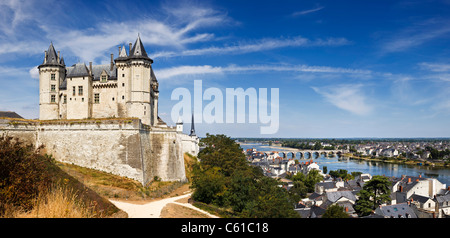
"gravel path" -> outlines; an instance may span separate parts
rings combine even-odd
[[[127,213],[129,218],[160,218],[161,211],[167,204],[172,203],[184,206],[203,213],[208,215],[213,218],[218,218],[218,217],[210,214],[192,205],[193,204],[186,203],[174,202],[177,200],[188,197],[192,194],[190,193],[186,194],[175,197],[168,198],[156,201],[141,205],[133,204],[125,202],[119,201],[110,200],[115,206]]]

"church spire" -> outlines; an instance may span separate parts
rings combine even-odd
[[[191,128],[189,136],[196,136],[195,132],[194,121],[194,115],[192,112],[192,115]]]

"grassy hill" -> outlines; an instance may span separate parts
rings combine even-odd
[[[177,182],[164,182],[156,180],[145,186],[134,180],[112,174],[65,163],[57,162],[53,157],[45,154],[45,148],[34,149],[33,145],[26,145],[8,137],[0,137],[0,217],[96,217],[100,218],[107,217],[124,217],[128,215],[112,204],[108,199],[124,200],[137,202],[142,201],[148,201],[158,198],[180,194],[189,189],[189,184]],[[187,165],[195,163],[195,157],[185,155],[185,161]],[[191,166],[187,166],[186,174],[190,176]]]

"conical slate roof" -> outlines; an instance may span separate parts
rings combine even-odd
[[[53,45],[53,43],[51,43],[48,49],[42,65],[48,66],[52,66],[56,65],[57,66],[61,66],[61,64],[59,61],[59,59],[55,49]]]
[[[152,62],[154,61],[150,59],[147,54],[141,40],[139,36],[138,37],[134,45],[131,50],[131,52],[129,58],[147,59],[152,61]]]
[[[115,60],[127,60],[128,58],[128,56],[124,45],[121,49],[120,53],[119,51],[119,57]]]

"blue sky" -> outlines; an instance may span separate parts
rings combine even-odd
[[[202,80],[203,88],[215,87],[225,92],[225,88],[279,88],[279,131],[272,135],[260,135],[261,123],[196,123],[198,135],[222,133],[234,137],[403,137],[450,137],[450,1],[282,1],[99,1],[0,1],[0,110],[16,111],[25,118],[39,117],[37,66],[42,63],[44,54],[51,42],[63,56],[67,66],[79,62],[109,63],[110,52],[118,56],[118,47],[135,41],[139,33],[149,55],[154,61],[153,68],[160,85],[159,115],[170,125],[175,125],[170,116],[172,107],[179,101],[170,100],[174,88],[183,87],[193,91],[194,80]],[[185,132],[190,128],[187,122]]]

